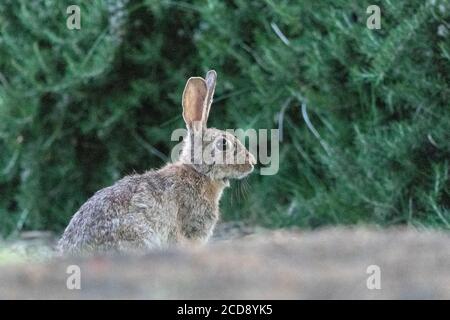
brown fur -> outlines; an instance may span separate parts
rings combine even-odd
[[[179,161],[168,165],[157,171],[149,171],[141,175],[127,176],[114,184],[95,193],[74,215],[59,242],[59,247],[62,252],[75,253],[102,250],[139,250],[157,247],[165,247],[171,244],[191,241],[204,243],[208,240],[219,217],[219,201],[229,179],[240,178],[250,173],[256,160],[235,137],[221,130],[206,127],[207,117],[212,101],[216,77],[214,70],[207,73],[206,81],[199,77],[188,79],[183,97],[183,114],[188,130]],[[209,163],[193,151],[194,142],[200,139],[204,150],[209,147],[216,160],[224,157],[228,152],[232,152],[245,161],[241,164],[231,164]],[[232,150],[222,150],[215,147],[217,142],[224,139],[236,147]]]

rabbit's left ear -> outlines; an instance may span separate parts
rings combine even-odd
[[[209,114],[213,99],[213,97],[215,89],[217,77],[217,73],[213,70],[209,70],[206,75],[205,79],[207,87],[207,96],[204,115],[203,122],[205,126],[208,119]]]
[[[199,77],[191,77],[187,82],[184,90],[182,99],[183,111],[183,117],[187,126],[189,130],[197,131],[201,131],[204,124],[205,123],[206,101],[208,93],[207,85],[204,79]]]

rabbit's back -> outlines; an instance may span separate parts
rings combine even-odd
[[[151,175],[132,175],[121,179],[113,185],[100,190],[93,195],[74,215],[64,233],[58,245],[61,251],[74,253],[84,251],[98,251],[121,250],[129,248],[145,248],[151,246],[158,246],[160,241],[155,235],[157,230],[149,223],[139,207],[139,202],[133,201],[134,198],[139,197],[142,187]],[[154,199],[146,199],[145,206],[158,208],[157,202],[163,192],[156,184],[152,182]]]
[[[150,171],[142,175],[135,175],[126,177],[112,185],[97,192],[84,204],[80,208],[73,217],[65,231],[59,243],[59,249],[63,252],[77,253],[83,251],[106,251],[113,250],[126,251],[130,249],[145,249],[165,246],[186,239],[204,242],[211,236],[213,228],[218,218],[218,203],[223,187],[215,184],[188,166],[182,165],[169,165],[157,171]]]

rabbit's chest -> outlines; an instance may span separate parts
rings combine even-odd
[[[207,241],[212,234],[214,227],[217,222],[219,214],[218,208],[214,208],[206,206],[194,206],[191,210],[183,215],[185,219],[182,219],[181,230],[183,236],[189,239],[196,240]]]
[[[222,188],[215,188],[215,186],[208,185],[204,185],[202,189],[197,191],[197,198],[192,202],[192,198],[188,199],[184,199],[185,201],[181,206],[178,215],[181,227],[181,232],[183,236],[189,239],[193,239],[203,241],[207,241],[212,234],[214,227],[218,220],[219,214],[219,202],[222,192]]]

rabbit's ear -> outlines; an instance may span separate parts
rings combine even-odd
[[[205,117],[206,101],[208,93],[207,85],[204,79],[199,77],[190,77],[187,82],[183,94],[182,102],[183,108],[183,117],[188,129],[191,130],[200,131],[204,122]]]
[[[207,88],[206,111],[204,115],[204,119],[203,119],[205,126],[208,119],[210,110],[212,103],[216,84],[217,74],[214,70],[209,70],[207,73],[205,78],[207,87]]]

